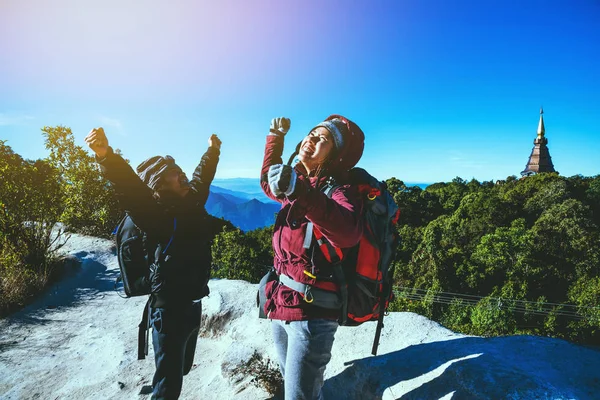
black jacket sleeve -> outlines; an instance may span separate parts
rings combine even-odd
[[[194,172],[190,184],[193,190],[189,195],[194,196],[194,202],[199,206],[204,207],[209,195],[210,185],[214,178],[219,160],[220,150],[213,147],[209,147],[202,157],[200,162]]]
[[[141,180],[131,167],[121,156],[117,154],[109,147],[107,155],[102,159],[95,158],[100,166],[103,176],[112,184],[118,197],[121,207],[127,211],[136,225],[142,230],[159,238],[172,230],[172,221],[168,219],[156,200],[153,195],[153,191]]]

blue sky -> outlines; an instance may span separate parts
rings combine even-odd
[[[258,177],[270,118],[286,115],[293,120],[285,156],[310,128],[330,114],[340,113],[357,122],[366,133],[365,153],[359,165],[382,179],[394,176],[408,182],[438,182],[454,178],[501,179],[523,171],[533,145],[539,117],[539,107],[543,105],[549,148],[556,168],[562,175],[600,175],[600,2],[596,0],[552,1],[242,1],[150,1],[2,0],[0,10],[0,137],[26,158],[45,157],[40,127],[59,124],[71,127],[79,144],[92,127],[104,126],[112,146],[120,148],[134,165],[155,154],[171,154],[189,174],[206,148],[207,139],[214,131],[224,140],[217,178]]]

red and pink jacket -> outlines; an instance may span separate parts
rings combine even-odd
[[[331,279],[326,279],[331,266],[317,246],[306,249],[304,243],[308,222],[312,223],[332,245],[345,251],[357,244],[361,237],[363,228],[362,219],[363,202],[356,187],[343,184],[344,172],[355,165],[362,153],[363,142],[351,141],[345,146],[360,145],[360,149],[343,149],[338,153],[338,157],[329,167],[329,171],[337,171],[336,178],[337,186],[328,197],[321,189],[325,184],[328,177],[320,178],[308,177],[302,164],[298,163],[295,167],[298,177],[293,200],[276,198],[271,192],[266,178],[269,166],[283,163],[282,157],[284,138],[270,134],[267,139],[263,164],[261,172],[261,186],[266,195],[281,203],[281,209],[276,219],[273,238],[274,260],[274,267],[278,275],[284,274],[296,281],[322,289],[337,292],[339,288]],[[267,283],[265,310],[268,318],[289,321],[323,318],[336,320],[339,316],[339,311],[317,307],[305,301],[302,294],[276,281]],[[350,154],[346,159],[340,158],[340,154]]]

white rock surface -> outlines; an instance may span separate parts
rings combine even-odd
[[[378,357],[370,354],[375,325],[370,323],[354,328],[343,327],[338,330],[333,350],[333,358],[326,371],[325,394],[331,399],[600,399],[600,351],[559,340],[526,336],[506,337],[487,339],[456,334],[425,318],[411,313],[393,313],[386,318]],[[34,304],[0,322],[0,399],[149,399],[149,395],[139,394],[143,386],[150,385],[154,368],[152,350],[146,360],[137,361],[137,327],[146,298],[122,299],[113,289],[118,269],[111,241],[74,235],[65,249],[82,261],[81,266],[52,288]],[[184,381],[181,399],[268,399],[267,392],[251,383],[253,377],[233,373],[233,369],[249,359],[256,352],[276,362],[270,330],[270,322],[258,319],[255,305],[256,285],[240,281],[213,280],[210,284],[211,295],[203,301],[203,327],[196,351],[194,367]]]

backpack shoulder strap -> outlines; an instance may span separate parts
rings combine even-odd
[[[156,247],[153,254],[154,257],[153,262],[159,262],[163,260],[167,257],[167,251],[172,245],[177,228],[177,218],[173,218],[173,230],[170,238],[168,242],[164,245],[160,242],[156,243]]]
[[[320,189],[328,198],[332,198],[333,191],[342,185],[337,184],[333,178],[330,178],[325,185]],[[313,223],[309,221],[307,227],[303,244],[303,248],[308,249],[311,247],[314,233],[314,227]]]
[[[163,251],[163,254],[166,254],[166,252],[171,245],[173,241],[174,237],[177,227],[177,218],[174,218],[173,221],[173,232],[169,241],[165,247]]]
[[[310,249],[312,243],[314,227],[313,223],[310,220],[307,225],[304,241],[303,246],[304,249]]]
[[[324,188],[323,192],[328,198],[332,198],[333,193],[337,188],[342,186],[334,183],[332,184],[327,184]]]
[[[119,221],[117,225],[112,233],[115,237],[115,239],[117,247],[121,246],[120,245],[120,237],[126,221],[129,216],[126,212],[125,214]]]
[[[333,193],[337,188],[341,186],[333,177],[329,177],[326,182],[324,186],[320,189],[327,197],[331,198]]]

